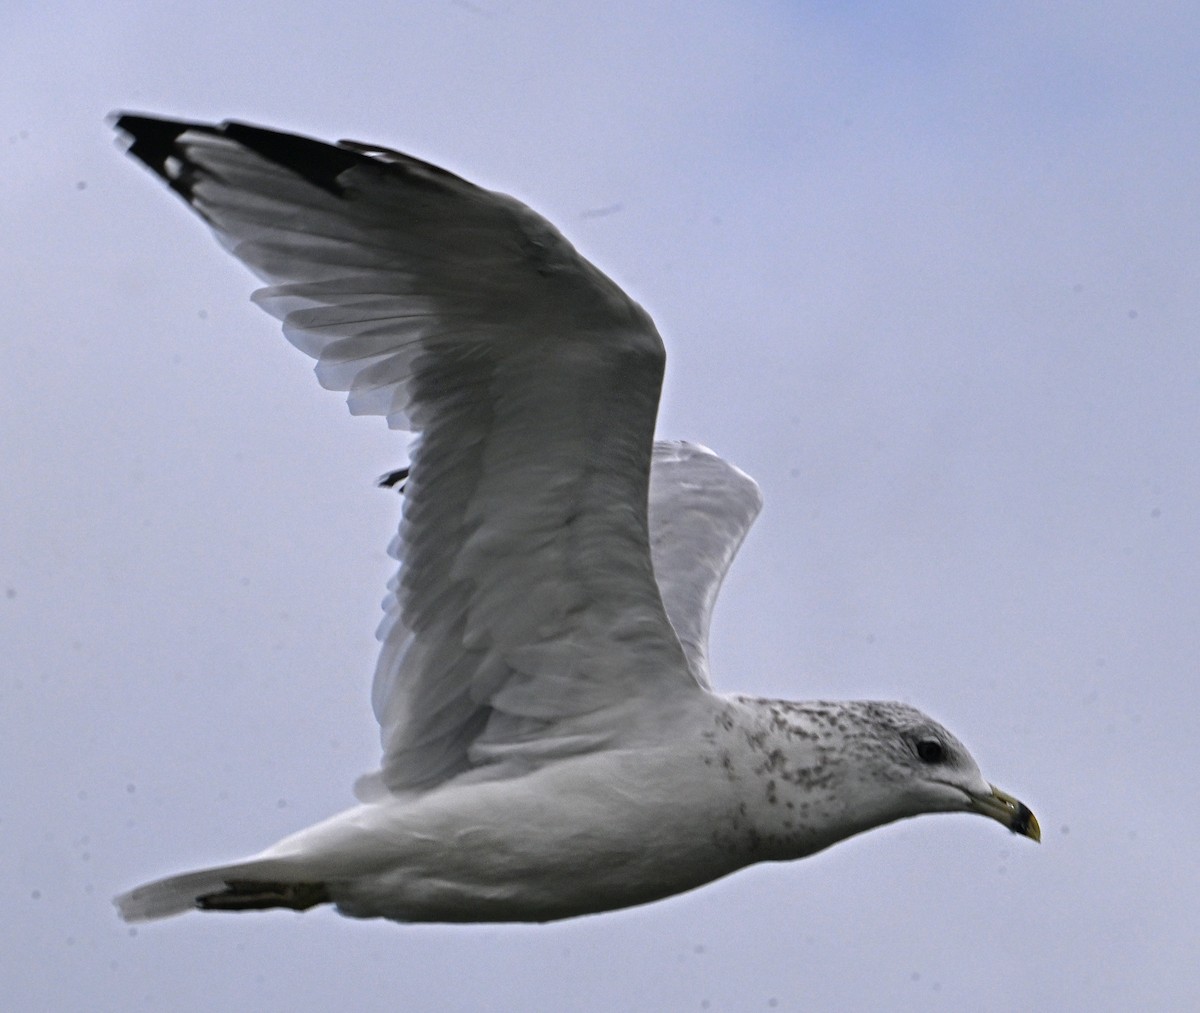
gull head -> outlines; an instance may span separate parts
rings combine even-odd
[[[858,701],[815,706],[825,726],[836,729],[849,763],[844,771],[852,794],[866,810],[872,810],[881,817],[878,823],[925,813],[964,811],[988,816],[1016,834],[1040,841],[1040,826],[1028,806],[986,780],[966,747],[940,724],[910,705],[890,702]]]

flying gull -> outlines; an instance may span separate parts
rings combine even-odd
[[[115,121],[133,155],[164,180],[267,285],[253,297],[313,359],[322,386],[347,393],[351,413],[384,415],[391,427],[415,433],[408,467],[388,477],[403,490],[402,521],[390,552],[402,565],[387,596],[372,694],[384,752],[379,769],[356,784],[359,804],[243,860],[154,881],[117,898],[121,915],[134,922],[191,910],[229,911],[333,905],[344,915],[412,922],[546,921],[637,905],[694,888],[753,863],[801,858],[868,829],[922,813],[972,811],[1038,841],[1038,822],[1025,805],[988,783],[959,739],[910,705],[892,702],[793,702],[713,692],[707,657],[708,624],[720,583],[762,503],[756,483],[711,451],[690,443],[653,441],[666,354],[650,316],[541,217],[516,200],[389,148],[346,141],[334,145],[234,121],[212,126],[123,113]]]

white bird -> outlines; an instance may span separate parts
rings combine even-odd
[[[362,803],[285,839],[251,858],[144,884],[116,900],[128,921],[201,910],[297,909],[330,902],[346,915],[405,921],[546,921],[640,904],[691,889],[755,862],[804,857],[869,828],[927,812],[984,813],[1018,834],[1041,839],[1028,807],[987,783],[964,746],[936,722],[908,705],[890,702],[786,702],[711,691],[706,650],[710,614],[724,574],[762,503],[756,483],[706,448],[652,439],[666,354],[650,317],[546,221],[512,197],[482,189],[446,171],[387,148],[344,141],[335,145],[235,122],[209,126],[123,113],[114,120],[132,154],[162,178],[211,227],[228,250],[269,283],[253,297],[316,364],[322,386],[349,392],[349,409],[417,434],[403,484],[403,520],[390,552],[402,563],[386,603],[372,696],[384,746],[381,767],[355,786]]]

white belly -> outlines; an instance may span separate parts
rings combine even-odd
[[[729,833],[730,822],[737,820],[738,794],[723,770],[678,747],[608,753],[557,763],[521,778],[447,786],[411,800],[398,799],[358,806],[281,842],[263,855],[291,859],[327,884],[331,898],[346,915],[412,921],[542,921],[639,904],[701,885],[754,860]]]

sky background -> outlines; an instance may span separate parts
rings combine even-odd
[[[0,412],[0,984],[0,1004],[11,1010],[331,1010],[1185,1009],[1200,1001],[1200,735],[1200,342],[1200,6],[1183,3],[436,2],[240,4],[6,3],[0,40]],[[344,920],[330,911],[180,918],[133,928],[119,922],[109,898],[146,878],[242,856],[351,803],[350,783],[378,758],[368,690],[397,502],[371,482],[402,462],[402,442],[376,419],[353,419],[248,297],[256,284],[175,198],[114,146],[104,116],[120,108],[202,119],[240,118],[332,139],[349,137],[400,148],[530,203],[653,313],[669,351],[660,435],[706,443],[759,479],[767,504],[725,587],[714,625],[713,672],[720,689],[789,698],[900,698],[925,709],[963,738],[989,778],[1032,805],[1045,831],[1040,848],[972,815],[925,817],[875,831],[799,863],[759,867],[654,906],[547,926],[430,927]]]

